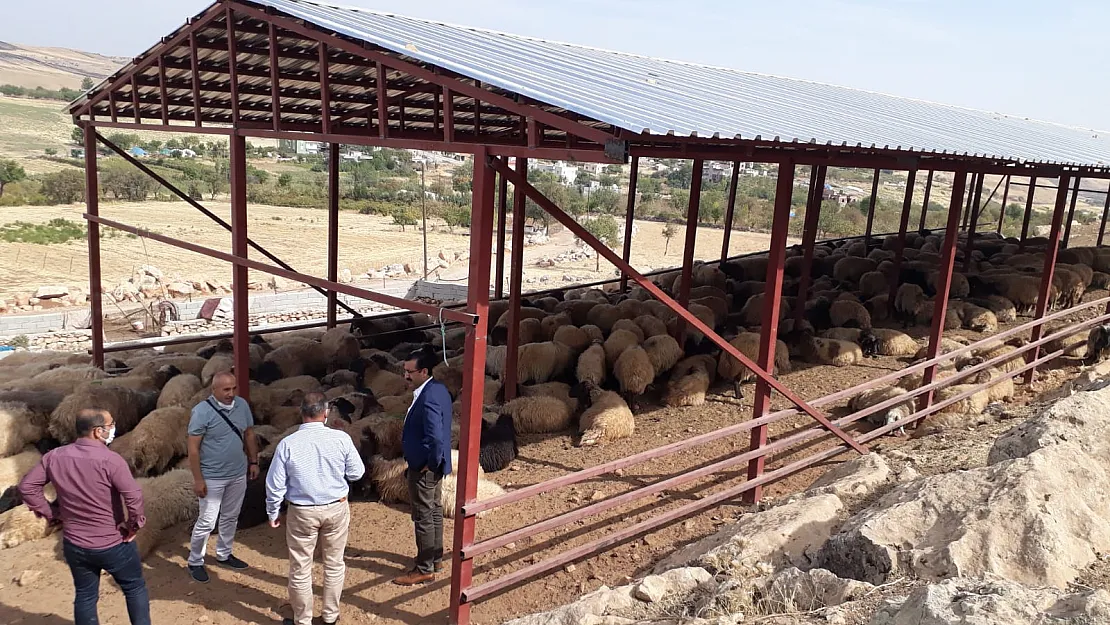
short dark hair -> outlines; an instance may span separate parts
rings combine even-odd
[[[413,351],[410,355],[408,359],[416,362],[417,369],[426,369],[430,373],[437,363],[437,355],[433,346],[429,344],[425,344],[420,348]]]
[[[327,412],[327,401],[324,394],[319,392],[310,392],[304,395],[300,409],[302,418],[316,418]]]
[[[105,426],[107,411],[103,409],[95,408],[87,408],[79,410],[75,420],[75,430],[78,437],[87,437],[94,429]]]

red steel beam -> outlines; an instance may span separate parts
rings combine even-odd
[[[509,276],[510,284],[509,290],[508,325],[509,329],[505,360],[505,370],[503,375],[504,400],[509,401],[515,398],[518,380],[517,371],[519,334],[518,330],[522,284],[524,241],[525,241],[526,197],[524,190],[514,182],[514,190],[512,216],[513,220],[510,268]],[[526,158],[516,157],[516,172],[526,180],[529,163]],[[508,182],[504,172],[499,172],[500,177]]]
[[[803,320],[805,311],[804,305],[812,278],[812,266],[814,251],[823,199],[823,193],[827,172],[827,165],[811,166],[811,182],[803,227],[802,244],[804,260],[798,286],[798,299],[799,305],[795,307],[794,313],[795,327]]]
[[[689,296],[692,286],[692,268],[694,260],[704,165],[704,161],[694,160],[692,166],[692,175],[688,201],[688,209],[685,234],[684,252],[680,287],[677,300],[683,308],[688,308],[689,302]],[[677,325],[676,339],[680,345],[685,345],[686,323],[680,318]]]
[[[622,257],[625,263],[630,264],[633,233],[635,207],[638,181],[638,175],[639,157],[632,157],[629,182],[629,187],[625,220],[625,232],[622,253]],[[620,289],[622,293],[627,291],[628,281],[628,274],[621,270]]]
[[[967,180],[967,172],[956,172],[953,178],[952,191],[947,225],[941,259],[938,285],[933,299],[934,305],[927,359],[931,360],[935,359],[940,349],[940,341],[944,328],[944,321],[954,267],[963,196]],[[925,368],[923,376],[923,384],[930,384],[935,379],[936,364]],[[931,390],[923,398],[919,398],[921,408],[927,408],[932,404],[933,394]]]
[[[507,205],[507,181],[502,177],[498,177],[497,216],[497,242],[495,264],[495,298],[502,299],[504,290],[504,265]]]
[[[1104,210],[1103,212],[1096,244],[1097,247],[1102,247],[1108,215],[1110,212],[1110,189],[1107,190],[1104,206]]]
[[[1024,214],[1019,243],[1019,252],[1024,250],[1028,233],[1035,193],[1037,176],[1029,177],[1029,187],[1027,195],[1027,200]]]
[[[329,79],[330,68],[329,70],[328,48],[325,43],[320,42],[318,46],[320,73],[320,97],[321,107],[320,111],[322,132],[327,135],[332,131],[331,108],[331,99]]]
[[[233,325],[234,367],[239,384],[238,393],[249,401],[249,386],[250,356],[248,270],[246,266],[236,264],[233,268]],[[229,140],[230,154],[230,184],[232,227],[232,255],[245,260],[248,256],[247,235],[247,199],[246,154],[245,137],[234,136]]]
[[[454,123],[454,96],[449,87],[443,87],[443,113],[444,117],[443,134],[443,142],[450,144],[455,142]]]
[[[164,124],[168,124],[169,115],[168,110],[168,102],[166,84],[166,80],[164,60],[160,55],[158,61],[158,73],[159,91],[161,103],[161,116]]]
[[[870,204],[868,211],[864,240],[865,246],[865,250],[869,250],[874,216],[878,202],[877,196],[880,174],[880,169],[876,168],[874,172]]]
[[[239,87],[237,54],[236,49],[237,43],[234,29],[235,25],[235,19],[231,3],[226,4],[226,20],[228,51],[228,71],[231,93],[231,112],[233,125],[238,125],[240,118],[239,110],[240,104],[238,89]]]
[[[133,112],[135,123],[141,123],[141,111],[139,99],[138,87],[135,80],[135,76],[133,73],[131,83],[131,95],[133,108]]]
[[[961,229],[966,231],[972,210],[973,203],[975,195],[974,190],[976,187],[978,177],[984,175],[981,173],[972,173],[972,179],[970,185],[968,186],[969,192],[966,198],[966,205],[963,210]]]
[[[112,123],[118,123],[118,114],[116,105],[115,94],[114,92],[108,94],[108,103],[110,118]]]
[[[974,240],[981,209],[985,206],[982,203],[982,193],[985,176],[981,173],[976,179],[975,186],[972,195],[968,200],[972,207],[970,219],[967,230],[967,239],[964,251],[964,265],[963,270],[965,274],[970,273],[972,262],[972,253],[974,249]]]
[[[240,257],[196,244],[166,236],[95,215],[84,214],[85,219],[145,238],[245,267],[324,289],[333,289],[341,293],[414,312],[422,312],[434,316],[442,313],[443,319],[471,325],[474,319],[469,315],[451,308],[431,306],[417,301],[399,298],[343,284],[331,283],[323,279]]]
[[[919,226],[919,232],[926,230],[926,220],[934,174],[934,170],[929,170],[924,191],[924,195]]]
[[[104,365],[104,346],[100,241],[99,223],[89,222],[87,235],[89,270],[89,292],[93,365],[102,369]],[[86,212],[93,216],[99,216],[99,205],[97,168],[96,133],[94,128],[86,126],[84,130],[85,166],[85,192]]]
[[[761,338],[758,364],[763,371],[773,372],[780,312],[786,243],[789,225],[795,166],[792,161],[779,163],[772,229],[765,282],[763,316],[761,326]],[[756,384],[753,406],[753,418],[759,418],[768,412],[770,400],[770,389],[761,378]],[[751,431],[750,450],[755,451],[767,445],[768,426],[761,426]],[[749,462],[747,475],[749,480],[757,479],[764,471],[765,455],[760,455]],[[762,495],[762,486],[757,486],[745,493],[745,501],[750,504],[758,502]],[[805,296],[801,293],[798,298],[799,305],[804,307]]]
[[[1081,177],[1075,176],[1073,184],[1072,195],[1066,219],[1065,218],[1063,238],[1061,244],[1065,249],[1069,246],[1071,230],[1071,226],[1073,221],[1080,189],[1081,181]]]
[[[728,257],[732,229],[733,225],[735,204],[736,200],[739,175],[740,165],[740,161],[734,161],[730,179],[729,191],[724,222],[724,227],[721,257],[721,262],[724,262]]]
[[[467,330],[465,345],[466,359],[461,400],[462,404],[462,422],[460,430],[458,480],[452,554],[451,589],[449,620],[451,624],[467,625],[470,621],[470,604],[463,599],[463,592],[472,585],[473,560],[462,558],[462,552],[474,543],[476,517],[461,514],[465,505],[476,500],[479,463],[480,429],[483,411],[484,379],[487,340],[491,244],[494,197],[494,171],[489,167],[490,158],[484,149],[479,149],[475,159],[473,179],[471,244],[468,286],[467,311],[475,320],[475,325]]]
[[[996,234],[1001,234],[1006,211],[1011,180],[1011,176],[1007,175],[1005,178],[1005,184],[999,219],[996,229]]]
[[[334,283],[338,282],[339,222],[340,187],[339,183],[340,157],[340,145],[332,142],[329,146],[328,165],[328,212],[327,269],[328,281]],[[338,293],[330,289],[327,292],[327,325],[329,329],[336,327]]]
[[[199,66],[196,37],[194,32],[190,32],[189,37],[190,65],[194,113],[194,123],[197,128],[202,127],[202,109],[200,103],[200,87]],[[113,122],[117,121],[113,117]]]
[[[900,266],[902,264],[916,179],[917,170],[908,170],[907,175],[907,182],[900,222],[895,248],[894,269],[892,275],[888,276],[890,284],[888,295],[888,309],[893,316],[897,289],[899,285]]]
[[[384,139],[388,137],[388,109],[389,105],[387,87],[387,71],[386,66],[382,63],[378,61],[376,69],[376,101],[378,128],[378,134],[380,138]]]
[[[622,259],[529,183],[520,175],[497,161],[493,161],[492,166],[504,175],[537,204],[581,240],[592,247],[616,267],[627,271],[630,277],[653,296],[674,311],[677,316],[701,332],[731,356],[750,369],[756,377],[766,382],[773,390],[778,392],[859,453],[864,454],[868,453],[867,449],[858,445],[856,441],[832,424],[828,419],[724,339],[657,286],[632,267],[624,263]]]
[[[1060,245],[1061,228],[1067,203],[1069,177],[1066,173],[1059,180],[1057,195],[1050,232],[1048,248],[1045,252],[1044,262],[1041,276],[1042,280],[1040,287],[1035,314],[1035,319],[1043,318],[1048,309],[1050,291],[1052,284],[1056,260]],[[1042,336],[1043,326],[1037,326],[1032,329],[1030,337],[1031,342],[1035,342]],[[1032,367],[1025,374],[1024,382],[1028,385],[1035,379],[1036,368]],[[1036,360],[1039,348],[1026,352],[1027,364]],[[1074,195],[1078,195],[1078,184],[1079,178],[1077,177]]]
[[[270,88],[273,123],[274,130],[279,130],[282,116],[281,112],[280,61],[278,50],[278,39],[277,30],[273,23],[267,24],[268,30],[268,36],[270,71]]]

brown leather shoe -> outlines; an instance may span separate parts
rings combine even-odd
[[[397,585],[408,586],[412,586],[422,584],[433,581],[435,577],[434,573],[424,573],[414,570],[406,574],[394,579],[393,583]]]

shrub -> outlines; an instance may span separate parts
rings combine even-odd
[[[84,239],[86,235],[86,229],[84,224],[60,218],[56,218],[44,224],[35,224],[19,221],[12,223],[0,228],[0,240],[7,242],[18,242],[38,244],[58,244],[77,239]]]
[[[392,213],[393,223],[401,226],[404,232],[405,226],[416,225],[418,222],[415,212],[410,209],[404,208],[395,208]]]
[[[66,169],[46,175],[41,178],[42,193],[51,204],[67,204],[74,203],[82,199],[85,194],[85,177],[83,172],[72,169]]]

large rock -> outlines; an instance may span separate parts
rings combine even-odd
[[[846,523],[817,554],[816,564],[840,576],[878,584],[901,574],[933,581],[956,576],[994,575],[1028,585],[1063,587],[1096,558],[1098,552],[1110,551],[1110,447],[1107,437],[1110,415],[1097,408],[1110,400],[1109,389],[1069,398],[999,442],[992,454],[997,463],[985,467],[923,478],[898,487]]]
[[[683,567],[685,568],[672,569],[660,574],[646,576],[633,590],[633,596],[639,600],[654,603],[658,603],[671,596],[688,594],[700,585],[712,581],[712,576],[705,569],[697,567]]]
[[[730,575],[757,577],[787,566],[810,568],[812,553],[827,540],[838,523],[843,504],[835,495],[821,494],[784,504],[760,512],[745,515],[736,523],[726,527],[715,534],[690,545],[674,553],[656,566],[656,572],[689,565],[699,565],[714,571],[728,571]]]
[[[191,284],[187,282],[174,282],[168,285],[167,290],[171,296],[180,297],[192,295],[195,291],[195,290]]]
[[[1110,622],[1110,594],[1100,590],[1068,594],[1052,589],[1031,589],[1006,580],[985,580],[973,578],[957,578],[915,589],[904,602],[896,602],[883,606],[870,621],[870,625],[1045,625],[1052,623],[1081,625]]]
[[[867,497],[890,482],[894,476],[886,460],[880,454],[872,452],[843,463],[831,469],[820,477],[807,489],[807,493],[818,494],[832,494],[841,498],[854,497]]]
[[[48,286],[42,286],[38,287],[33,297],[44,300],[59,298],[66,296],[70,292],[68,287],[59,285],[52,285]]]
[[[870,584],[854,580],[841,578],[826,570],[818,568],[804,571],[791,567],[780,572],[764,584],[760,592],[764,605],[777,612],[809,611],[860,599],[875,587]]]

